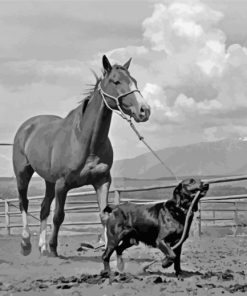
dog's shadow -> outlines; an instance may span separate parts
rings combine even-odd
[[[139,275],[145,276],[150,275],[165,276],[167,278],[171,278],[178,277],[175,274],[175,272],[165,272],[158,270],[156,271],[144,271]],[[198,271],[182,270],[181,278],[185,279],[186,278],[190,278],[194,276],[200,276],[204,275],[202,273]]]
[[[60,255],[59,258],[63,260],[66,264],[72,261],[75,262],[82,262],[89,261],[97,263],[102,263],[102,258],[101,254],[100,254],[94,250],[92,250],[92,253],[88,254],[88,250],[84,250],[84,252],[80,254],[77,255],[65,256]],[[142,271],[138,273],[138,276],[162,276],[168,278],[177,278],[174,271],[169,272],[165,268],[164,271],[159,269],[155,270],[150,270],[146,269],[148,270],[142,270]],[[190,278],[196,276],[200,276],[204,275],[201,272],[197,271],[186,270],[182,270],[181,278],[183,279]],[[131,258],[125,259],[126,263],[135,261],[138,265],[139,264],[146,262],[151,262],[154,260],[151,258],[135,258],[129,257]]]

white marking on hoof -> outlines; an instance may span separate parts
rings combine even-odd
[[[39,244],[39,249],[42,255],[43,254],[47,252],[46,233],[47,223],[47,219],[45,219],[41,221],[40,233]]]
[[[28,237],[24,238],[26,237],[22,237],[21,244],[21,254],[25,256],[29,255],[31,253],[32,247],[30,237],[29,235]]]
[[[30,235],[31,237],[28,225],[28,219],[27,214],[24,210],[22,213],[23,227],[22,233],[22,237],[24,240],[29,238],[30,240]]]
[[[124,262],[122,256],[123,255],[117,255],[117,267],[120,272],[122,272],[124,269]]]
[[[49,253],[48,249],[47,244],[42,244],[44,245],[39,246],[39,248],[41,255],[47,255]]]

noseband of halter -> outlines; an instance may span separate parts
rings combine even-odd
[[[107,108],[114,112],[115,112],[123,118],[129,121],[129,120],[126,115],[123,111],[120,105],[119,100],[120,99],[126,96],[135,92],[138,92],[141,96],[141,93],[139,89],[135,89],[120,95],[116,97],[113,96],[107,93],[102,89],[101,84],[99,84],[98,89]],[[107,97],[113,100],[114,100],[117,106],[117,110],[110,107],[106,100],[106,96]]]

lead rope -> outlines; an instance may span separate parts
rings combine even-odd
[[[194,206],[198,199],[200,195],[200,191],[197,191],[197,192],[192,202],[186,215],[185,223],[183,233],[180,239],[177,244],[170,248],[173,250],[179,247],[183,242],[187,232],[189,219],[190,216]],[[157,259],[144,266],[143,269],[145,271],[152,265],[157,262],[159,261]]]
[[[143,136],[140,135],[140,134],[131,120],[132,119],[125,119],[129,122],[130,126],[134,132],[135,132],[138,137],[140,141],[142,141],[151,152],[159,161],[168,172],[169,170],[169,172],[178,183],[179,181],[177,177],[173,171],[168,167],[158,155],[150,146],[145,140]]]
[[[174,172],[170,169],[158,155],[150,146],[145,140],[143,136],[141,135],[140,134],[131,119],[132,118],[128,118],[121,108],[119,102],[119,100],[120,98],[125,96],[134,92],[136,92],[140,93],[140,90],[136,89],[126,93],[118,96],[119,97],[114,97],[108,94],[102,90],[101,85],[99,85],[98,88],[99,91],[105,104],[107,107],[109,109],[115,113],[120,116],[130,124],[130,126],[135,133],[139,139],[139,140],[143,142],[144,144],[156,158],[163,166],[173,177],[178,183],[179,181],[177,177]],[[105,98],[105,96],[106,96],[112,99],[116,102],[118,109],[119,110],[116,110],[110,107]]]

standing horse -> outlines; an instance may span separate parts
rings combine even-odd
[[[112,65],[104,55],[102,60],[104,73],[102,78],[98,78],[94,88],[78,107],[70,112],[65,118],[51,115],[42,115],[33,117],[22,124],[15,136],[13,150],[13,164],[17,182],[20,209],[22,213],[23,226],[21,246],[23,255],[28,255],[31,251],[30,233],[27,219],[28,205],[27,192],[30,179],[35,171],[45,180],[46,187],[45,196],[41,205],[40,220],[41,220],[39,246],[41,253],[44,254],[48,252],[46,237],[47,219],[49,215],[51,204],[55,196],[55,208],[53,220],[53,229],[49,243],[50,255],[57,256],[57,241],[59,229],[64,219],[64,209],[66,197],[70,189],[86,185],[92,184],[96,191],[100,211],[101,223],[105,224],[105,218],[103,211],[108,201],[108,194],[111,181],[110,171],[113,160],[113,150],[108,136],[113,110],[118,110],[123,116],[128,115],[134,118],[136,122],[143,122],[148,120],[150,115],[150,108],[144,100],[137,87],[137,82],[130,74],[128,70],[131,59],[123,65]]]

